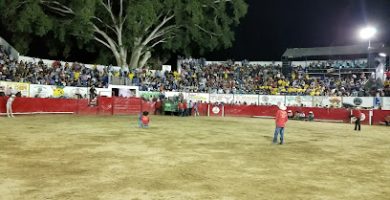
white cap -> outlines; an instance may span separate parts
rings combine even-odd
[[[280,110],[286,110],[288,108],[283,104],[281,104],[278,106]]]

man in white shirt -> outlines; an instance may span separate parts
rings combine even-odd
[[[10,117],[14,118],[14,116],[12,110],[12,106],[14,99],[15,101],[15,96],[16,95],[12,94],[7,101],[6,106],[7,112],[7,116]]]

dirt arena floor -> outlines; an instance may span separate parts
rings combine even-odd
[[[219,199],[223,200],[292,199],[390,199],[390,127],[364,126],[361,133],[352,131],[352,125],[328,123],[290,121],[286,130],[286,145],[271,145],[274,126],[273,120],[248,118],[198,118],[160,117],[152,116],[150,129],[138,129],[135,116],[97,117],[43,115],[19,117],[14,119],[0,118],[0,200],[7,200],[63,200],[118,200],[169,199],[198,200]]]

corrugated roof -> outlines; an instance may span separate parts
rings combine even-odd
[[[283,57],[288,58],[294,58],[311,57],[330,56],[363,55],[368,54],[368,45],[362,45],[339,46],[329,47],[305,48],[295,48],[287,49],[283,55]],[[378,53],[383,52],[389,54],[390,52],[390,48],[386,47],[385,47],[381,44],[372,44],[370,51],[373,53]]]

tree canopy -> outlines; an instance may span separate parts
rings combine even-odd
[[[27,53],[32,36],[44,37],[47,44],[53,54],[62,53],[64,56],[76,48],[100,52],[100,56],[107,56],[106,60],[115,60],[118,66],[134,68],[143,66],[153,55],[157,46],[161,51],[179,52],[188,56],[195,51],[201,54],[221,48],[227,48],[231,46],[234,39],[234,29],[247,12],[247,5],[245,0],[0,0],[1,19],[4,28],[13,34],[12,40],[15,47],[23,53]]]

